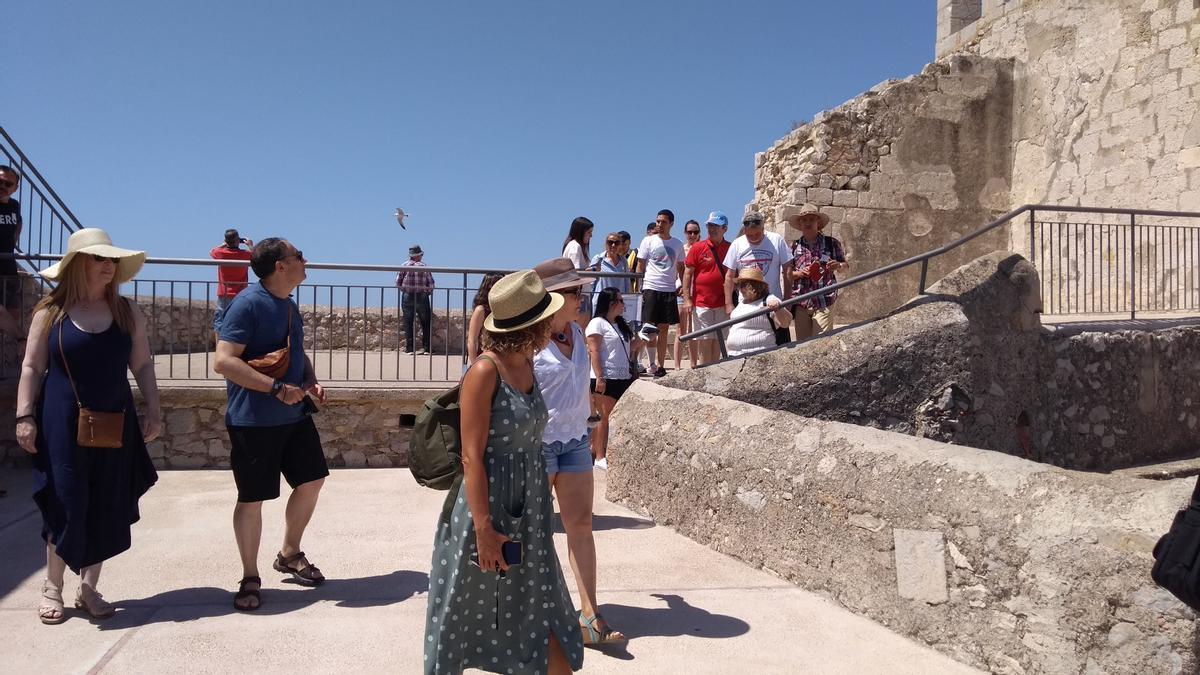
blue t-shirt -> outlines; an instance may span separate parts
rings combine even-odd
[[[303,347],[303,323],[300,311],[291,298],[281,299],[274,296],[259,283],[249,286],[235,297],[225,313],[220,328],[220,339],[245,346],[242,358],[250,361],[287,346],[287,316],[291,307],[291,344],[288,372],[282,381],[297,386],[302,385],[306,359]],[[227,379],[228,402],[226,424],[232,426],[265,427],[291,424],[303,419],[304,413],[301,404],[287,405],[269,393],[249,390]]]

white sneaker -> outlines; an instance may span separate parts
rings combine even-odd
[[[602,458],[594,461],[594,467],[597,469],[604,470],[606,471],[608,467],[606,458]]]

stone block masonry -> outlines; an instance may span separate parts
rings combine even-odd
[[[400,415],[414,415],[422,408],[423,401],[441,392],[416,390],[348,389],[329,389],[329,404],[314,416],[330,467],[407,467],[410,429],[400,423]],[[230,446],[225,423],[226,393],[224,387],[171,387],[159,389],[164,423],[162,437],[147,446],[153,460],[159,469],[229,469]],[[14,426],[15,394],[10,388],[0,392],[0,458],[9,465],[26,466],[30,459],[16,444],[12,430]],[[140,414],[145,411],[140,395],[134,390]]]
[[[1190,493],[1193,480],[1157,481],[1066,471],[996,453],[835,422],[815,420],[697,392],[681,391],[643,380],[635,383],[614,409],[606,496],[721,552],[760,567],[973,666],[995,673],[1179,674],[1196,672],[1196,616],[1150,580],[1151,548]]]

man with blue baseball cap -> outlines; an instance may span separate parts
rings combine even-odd
[[[729,318],[725,305],[724,282],[726,270],[723,262],[731,244],[724,238],[728,228],[728,219],[722,211],[712,211],[706,221],[707,239],[696,243],[691,247],[685,260],[685,268],[682,287],[685,310],[692,310],[694,332],[710,327]],[[716,334],[712,333],[699,340],[698,366],[714,362],[720,357]]]

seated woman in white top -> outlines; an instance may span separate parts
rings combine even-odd
[[[785,328],[790,325],[791,317],[786,309],[777,309],[777,311],[749,319],[730,327],[725,343],[730,356],[738,356],[776,346],[775,328]],[[781,302],[779,298],[771,294],[760,270],[753,268],[744,268],[739,271],[735,284],[742,301],[734,308],[730,318],[735,319],[756,312],[764,307],[779,308]]]
[[[609,416],[613,407],[635,379],[631,370],[631,355],[636,342],[631,329],[623,316],[625,302],[619,288],[609,287],[600,291],[597,295],[595,314],[589,323],[585,332],[587,340],[591,370],[591,386],[594,407],[599,411],[600,420],[591,437],[591,448],[598,467],[607,469],[606,453],[607,449]]]

